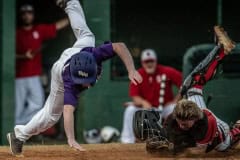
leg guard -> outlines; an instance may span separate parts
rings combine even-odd
[[[194,86],[197,88],[202,88],[202,87],[206,82],[212,78],[214,74],[220,60],[222,60],[225,55],[223,50],[221,46],[216,46],[205,59],[203,59],[200,63],[187,77],[183,83],[181,90],[181,94],[182,96],[186,96],[188,89],[189,89]]]

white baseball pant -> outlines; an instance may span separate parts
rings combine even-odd
[[[46,102],[43,108],[36,114],[34,116],[26,125],[16,125],[14,129],[16,136],[19,140],[24,141],[28,140],[31,136],[36,135],[44,131],[52,126],[59,120],[61,116],[63,111],[64,101],[64,87],[62,77],[62,73],[65,62],[73,55],[77,53],[83,49],[81,48],[88,47],[95,47],[95,38],[93,34],[88,27],[86,23],[84,13],[80,4],[78,0],[72,0],[67,3],[67,6],[65,10],[68,15],[72,29],[77,40],[73,47],[65,50],[62,54],[59,60],[53,65],[51,73],[52,78],[51,79],[51,90]]]
[[[17,78],[15,82],[15,125],[21,125],[25,124],[40,110],[43,105],[44,101],[44,93],[41,82],[40,77],[41,76],[30,76],[32,77]]]

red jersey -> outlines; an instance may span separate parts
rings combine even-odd
[[[22,28],[18,28],[16,32],[16,51],[18,55],[24,54],[30,49],[36,54],[34,58],[32,59],[17,59],[16,62],[16,76],[17,78],[24,77],[28,77],[33,76],[40,75],[42,71],[42,61],[41,48],[43,41],[48,39],[53,38],[56,36],[56,25],[54,24],[47,25],[43,24],[39,24],[41,25],[36,25],[31,29],[30,30],[26,30]]]
[[[217,129],[217,125],[216,118],[213,114],[213,113],[206,109],[203,109],[203,111],[207,118],[207,122],[208,122],[206,126],[207,127],[207,131],[203,139],[199,140],[197,140],[197,142],[199,145],[202,144],[207,144],[213,140],[216,136]]]
[[[203,118],[202,118],[195,122],[193,126],[188,130],[182,130],[179,126],[176,120],[176,119],[172,114],[168,116],[167,120],[165,121],[164,126],[166,129],[169,135],[168,134],[169,138],[170,141],[175,143],[175,145],[181,145],[184,143],[185,146],[192,146],[192,147],[196,145],[202,146],[209,145],[211,145],[207,147],[211,147],[209,149],[213,148],[223,140],[222,133],[218,131],[217,122],[215,115],[210,111],[206,109],[203,109]],[[217,138],[218,143],[216,143],[215,138]]]
[[[158,65],[155,73],[153,74],[147,74],[143,68],[140,68],[138,71],[142,77],[143,78],[143,82],[141,84],[135,85],[132,83],[130,83],[130,88],[129,93],[130,97],[139,96],[143,98],[149,102],[153,107],[157,107],[161,104],[164,105],[174,99],[174,95],[172,89],[172,85],[176,85],[179,89],[182,83],[182,73],[173,68],[167,66],[159,65]]]

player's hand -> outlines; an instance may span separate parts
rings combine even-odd
[[[152,105],[147,101],[143,101],[142,103],[142,107],[145,109],[151,109],[152,107]]]
[[[73,139],[69,139],[68,142],[69,146],[72,148],[82,152],[85,151],[87,151],[82,147],[81,147],[79,143],[75,140]]]
[[[142,81],[142,77],[139,73],[139,72],[135,70],[130,72],[129,73],[129,78],[134,85],[140,84]]]
[[[30,48],[25,54],[26,58],[29,59],[33,59],[34,57],[32,53],[32,50]]]

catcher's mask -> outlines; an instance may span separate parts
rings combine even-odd
[[[135,136],[140,140],[144,141],[150,138],[152,138],[156,136],[161,136],[166,137],[166,132],[164,128],[162,127],[161,122],[161,113],[160,111],[152,110],[140,110],[136,112],[133,119],[133,127]]]

